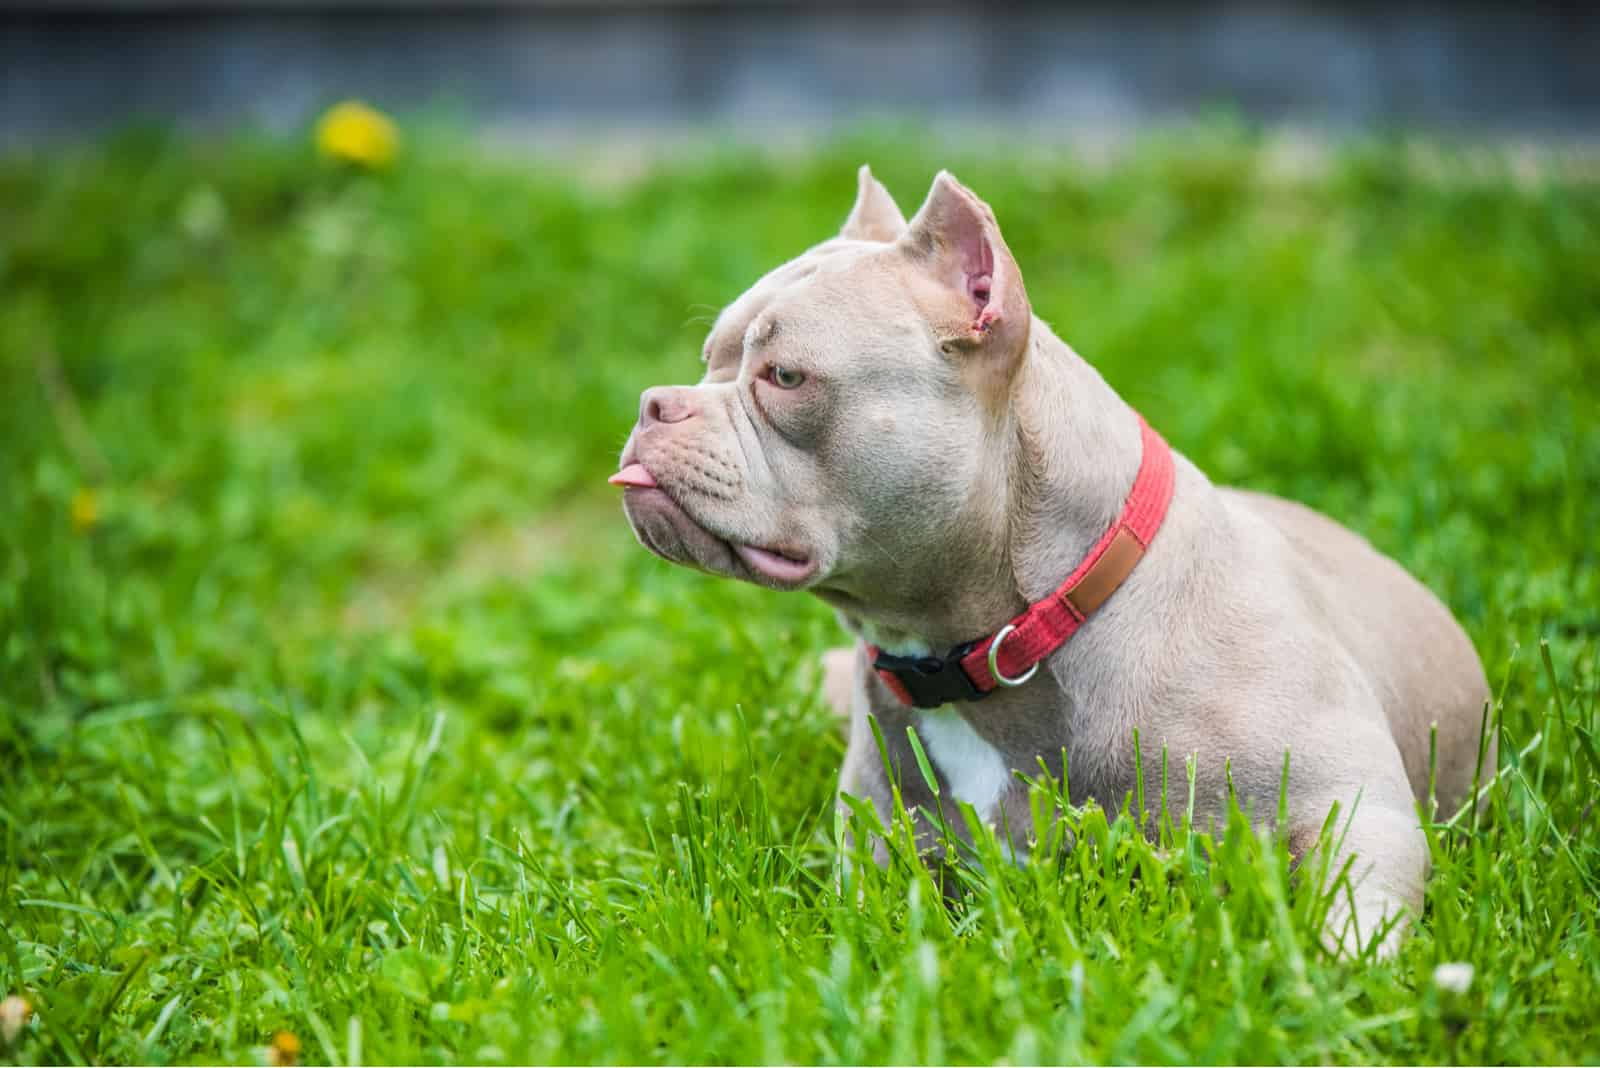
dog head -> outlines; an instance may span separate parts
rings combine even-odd
[[[916,600],[953,567],[970,567],[974,542],[994,541],[1004,515],[1010,438],[1004,433],[1011,389],[1029,346],[1031,312],[1019,272],[988,206],[946,172],[938,175],[924,204],[908,224],[882,185],[863,166],[856,201],[840,233],[769,273],[720,313],[704,346],[705,373],[699,384],[648,388],[614,482],[625,487],[625,512],[640,542],[668,560],[779,589],[811,589],[844,609],[871,607],[875,618],[916,617]]]

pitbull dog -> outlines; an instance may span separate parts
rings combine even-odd
[[[1420,915],[1428,854],[1416,803],[1429,792],[1431,731],[1436,732],[1436,799],[1447,813],[1462,803],[1496,746],[1480,737],[1489,689],[1472,643],[1430,591],[1357,535],[1298,503],[1218,485],[1163,441],[1031,308],[1021,275],[988,205],[943,172],[910,224],[865,166],[842,233],[772,271],[720,313],[704,347],[705,374],[698,385],[648,388],[616,475],[628,520],[642,545],[668,560],[780,590],[807,590],[832,605],[856,639],[848,698],[850,737],[839,789],[872,801],[886,820],[896,774],[908,809],[937,804],[916,769],[906,728],[915,727],[945,793],[961,799],[1026,850],[1027,787],[1012,773],[1037,774],[1040,758],[1059,779],[1066,753],[1071,801],[1117,810],[1142,773],[1154,782],[1168,759],[1176,782],[1195,759],[1197,819],[1220,820],[1231,785],[1245,810],[1276,821],[1286,752],[1291,763],[1284,834],[1297,857],[1326,841],[1335,874],[1349,862],[1350,886],[1331,905],[1325,938],[1334,950],[1392,952],[1406,920]],[[877,716],[893,768],[883,768],[867,717]],[[1320,835],[1335,804],[1339,836]]]

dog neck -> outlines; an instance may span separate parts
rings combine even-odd
[[[1139,418],[1098,373],[1036,318],[1029,339],[1030,350],[1012,390],[1013,402],[997,429],[1006,475],[982,493],[960,528],[974,533],[953,566],[942,569],[937,596],[921,619],[897,626],[841,605],[847,625],[871,644],[898,655],[941,653],[960,642],[993,632],[1029,604],[1053,592],[1116,519],[1133,484],[1142,457]]]
[[[1016,441],[1006,543],[1016,594],[1027,604],[1050,595],[1118,518],[1136,478],[1143,454],[1138,414],[1114,392],[1098,372],[1040,322],[1035,321],[1031,349],[1013,393]]]

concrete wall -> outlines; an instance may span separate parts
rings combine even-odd
[[[758,132],[790,123],[825,124],[876,114],[1025,123],[1032,126],[1122,125],[1224,107],[1258,118],[1323,125],[1591,136],[1600,134],[1600,3],[1561,8],[1526,4],[1230,4],[1204,10],[1191,4],[1083,3],[1029,6],[884,4],[508,3],[434,9],[422,3],[254,4],[100,2],[24,4],[0,0],[0,140],[13,144],[147,119],[197,124],[297,125],[330,101],[354,94],[400,112],[445,100],[475,119],[493,123],[568,124],[726,123]]]

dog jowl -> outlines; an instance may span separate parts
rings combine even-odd
[[[1159,774],[1164,753],[1178,782],[1190,756],[1197,766],[1197,817],[1222,818],[1231,788],[1250,812],[1276,814],[1285,752],[1292,762],[1285,831],[1291,843],[1309,849],[1337,804],[1343,836],[1326,847],[1331,872],[1350,865],[1351,892],[1337,896],[1328,917],[1328,944],[1352,952],[1383,931],[1379,952],[1392,952],[1406,920],[1419,914],[1428,855],[1415,804],[1429,789],[1430,725],[1436,725],[1436,797],[1445,812],[1465,798],[1477,769],[1486,685],[1476,651],[1446,608],[1403,569],[1335,522],[1291,501],[1215,485],[1156,432],[1032,311],[1020,270],[988,205],[943,172],[910,222],[865,167],[843,231],[769,273],[721,312],[706,342],[700,383],[646,389],[617,475],[628,520],[643,545],[667,560],[781,590],[806,590],[833,605],[855,644],[830,658],[829,696],[852,720],[840,791],[870,799],[887,815],[890,775],[914,765],[906,728],[916,728],[943,789],[1019,839],[1032,825],[1025,788],[1012,773],[1070,762],[1072,798],[1116,810],[1138,774]],[[934,802],[916,772],[898,776],[908,809]],[[867,718],[878,718],[894,769],[884,769]]]

